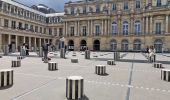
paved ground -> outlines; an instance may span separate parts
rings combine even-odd
[[[123,57],[122,61],[116,62],[115,66],[108,66],[107,64],[107,60],[114,58],[112,53],[105,52],[91,53],[92,60],[85,60],[83,55],[81,53],[77,53],[77,58],[79,58],[79,63],[75,64],[71,63],[70,59],[72,58],[72,52],[67,54],[67,59],[53,58],[52,61],[56,61],[59,65],[59,71],[48,71],[48,65],[42,62],[40,58],[32,56],[33,57],[27,57],[22,60],[22,66],[18,68],[14,68],[14,85],[9,88],[0,90],[0,100],[67,100],[65,96],[66,94],[66,82],[65,77],[73,75],[78,75],[84,77],[85,82],[84,87],[85,97],[81,100],[169,100],[170,96],[170,83],[160,80],[160,69],[156,69],[152,67],[152,64],[148,63],[144,56],[139,53],[129,53]],[[11,68],[11,60],[17,57],[13,55],[14,56],[5,56],[2,58],[0,58],[0,69]],[[108,76],[99,76],[94,74],[95,70],[95,65],[99,64],[103,64],[107,66],[107,70]],[[158,54],[157,57],[158,61],[163,63],[163,66],[170,69],[170,54]],[[98,55],[98,58],[93,58],[93,55]],[[100,56],[102,54],[106,54],[108,55]],[[125,54],[124,52],[120,55]]]

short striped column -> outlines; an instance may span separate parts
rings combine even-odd
[[[162,63],[153,63],[153,67],[156,68],[163,68]]]
[[[2,69],[4,70],[0,70],[0,88],[1,88],[13,85],[13,70],[11,69]]]
[[[93,57],[97,58],[99,56],[95,55]]]
[[[98,75],[105,75],[106,73],[106,66],[104,65],[96,65],[95,69],[95,73]]]
[[[115,65],[115,61],[113,60],[108,60],[107,63],[109,65]]]
[[[78,63],[78,59],[76,58],[72,58],[71,61],[73,63]]]
[[[48,70],[53,71],[58,70],[58,64],[55,62],[49,62],[48,65]]]
[[[25,57],[22,56],[19,56],[18,55],[17,60],[21,60]]]
[[[69,76],[71,77],[67,77],[66,80],[66,95],[67,99],[71,100],[69,99],[73,100],[71,99],[77,99],[75,100],[80,99],[84,96],[84,91],[83,93],[84,89],[84,81],[83,77],[79,76]]]
[[[85,59],[90,59],[90,52],[91,51],[87,50],[85,52]]]
[[[19,60],[13,60],[12,62],[12,66],[10,67],[20,67],[21,65],[21,61]]]
[[[162,69],[161,72],[161,80],[163,80],[169,82],[170,82],[170,69]]]

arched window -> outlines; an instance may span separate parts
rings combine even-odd
[[[127,21],[124,21],[123,24],[123,35],[128,35],[128,26],[129,26]]]
[[[121,50],[124,51],[128,51],[128,47],[129,43],[127,40],[122,40],[121,46]]]
[[[135,35],[140,35],[141,31],[141,25],[140,21],[136,21],[134,27],[135,31]]]
[[[154,45],[156,52],[162,52],[163,44],[162,40],[158,39],[156,41],[155,39]]]
[[[117,44],[116,40],[112,40],[110,43],[110,50],[112,51],[116,51],[117,49]]]
[[[118,23],[114,22],[112,24],[112,35],[116,35],[117,33],[117,24]]]
[[[140,51],[141,49],[141,41],[137,39],[137,40],[134,41],[134,45],[133,49],[136,51]]]

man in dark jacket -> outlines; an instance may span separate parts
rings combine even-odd
[[[48,56],[47,58],[48,52],[48,48],[49,44],[45,43],[42,45],[42,47],[44,54],[44,61],[47,60],[48,62]]]

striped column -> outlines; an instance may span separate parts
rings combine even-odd
[[[65,50],[66,49],[62,48],[60,50],[60,58],[65,58]]]
[[[21,60],[25,57],[22,56],[19,56],[18,55],[17,60]]]
[[[95,69],[95,73],[98,75],[105,75],[106,73],[106,66],[104,65],[96,65]]]
[[[114,52],[114,59],[115,61],[119,61],[120,59],[120,52]]]
[[[83,77],[79,76],[69,76],[71,77],[67,77],[66,80],[66,97],[69,99],[77,99],[75,100],[80,99],[84,96],[84,91],[83,93],[84,89],[84,81]]]
[[[163,68],[162,63],[153,63],[153,67],[156,68]]]
[[[162,80],[170,82],[170,69],[162,69],[161,72],[161,80]]]
[[[20,67],[21,65],[21,61],[20,60],[16,60],[14,61],[13,59],[11,67]]]
[[[72,56],[76,56],[76,52],[73,52]]]
[[[13,70],[11,69],[2,69],[4,70],[0,70],[0,88],[13,85]]]
[[[76,58],[72,58],[71,61],[73,63],[78,63],[78,59]]]
[[[48,65],[48,70],[53,71],[58,70],[58,64],[55,62],[49,62]]]
[[[9,49],[8,45],[5,45],[4,48],[4,54],[6,57],[9,53]]]
[[[115,65],[115,61],[113,60],[108,60],[107,63],[109,65]]]
[[[85,52],[85,59],[90,59],[90,52],[91,51],[87,50]]]
[[[0,58],[2,58],[2,55],[0,55]]]

